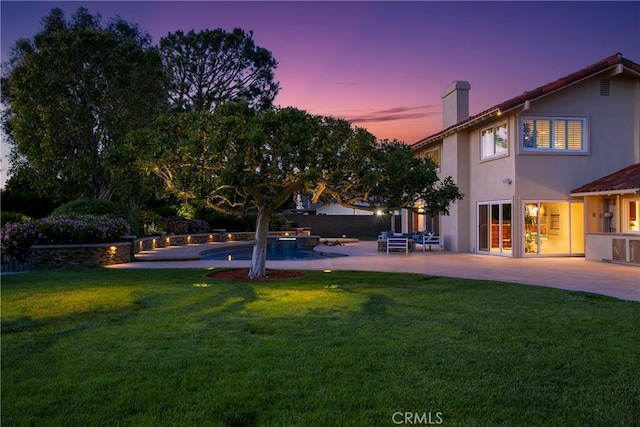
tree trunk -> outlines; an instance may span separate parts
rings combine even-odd
[[[256,241],[253,251],[251,263],[248,276],[249,278],[262,277],[266,276],[266,256],[268,241],[269,224],[271,215],[271,211],[260,208],[258,214],[255,237]]]

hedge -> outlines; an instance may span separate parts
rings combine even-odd
[[[2,263],[13,261],[25,262],[29,259],[31,246],[38,245],[83,244],[114,242],[120,241],[122,236],[130,234],[131,228],[128,222],[121,218],[115,218],[105,215],[83,215],[76,217],[70,217],[60,216],[43,218],[29,223],[7,223],[2,232],[1,240],[2,248]]]

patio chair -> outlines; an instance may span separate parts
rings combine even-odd
[[[442,250],[442,246],[440,236],[433,233],[426,233],[428,234],[423,234],[421,239],[414,239],[417,243],[422,245],[423,252],[426,252],[426,248],[428,247],[430,252],[433,245],[439,249],[437,250]]]
[[[386,244],[387,254],[388,254],[394,249],[404,250],[405,254],[408,255],[409,251],[409,239],[406,237],[388,237],[387,240],[387,246]]]

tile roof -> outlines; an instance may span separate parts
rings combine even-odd
[[[530,91],[526,91],[521,95],[510,99],[453,125],[437,133],[427,137],[411,145],[412,150],[418,148],[429,142],[453,133],[458,129],[464,128],[494,116],[497,116],[520,105],[568,86],[581,80],[611,68],[619,64],[640,74],[640,65],[623,57],[621,53],[617,53],[587,67]]]
[[[640,189],[640,163],[636,163],[611,174],[600,178],[575,189],[571,191],[571,194],[598,193],[603,193],[607,192],[618,193],[628,190],[636,190]]]

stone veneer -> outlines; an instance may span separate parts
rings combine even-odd
[[[129,262],[133,260],[133,248],[131,242],[120,242],[116,243],[88,244],[62,245],[35,245],[31,247],[32,255],[32,270],[41,270],[84,267],[98,267]]]

